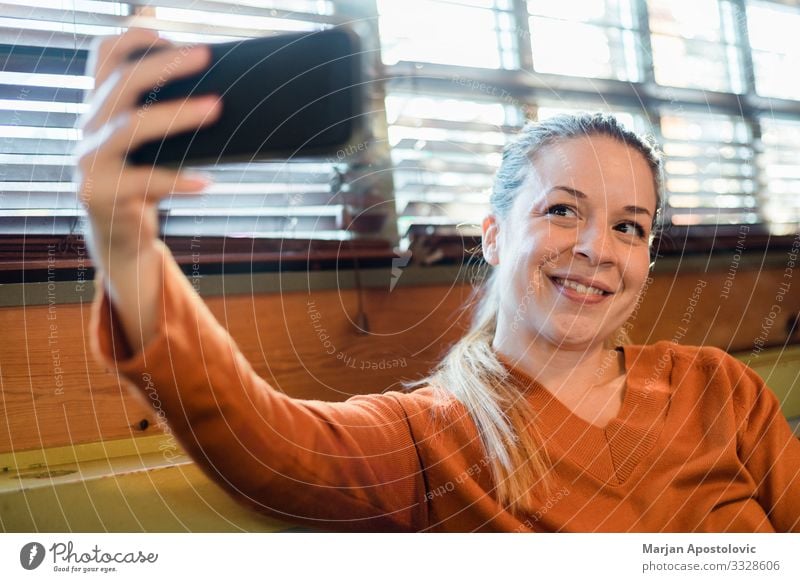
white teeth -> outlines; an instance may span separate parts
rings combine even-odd
[[[588,286],[569,280],[558,278],[554,278],[556,282],[565,287],[570,288],[576,291],[581,294],[589,294],[602,295],[605,293],[603,291],[594,287]]]

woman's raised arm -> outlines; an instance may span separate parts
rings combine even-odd
[[[125,152],[143,142],[202,125],[218,113],[215,98],[151,104],[147,109],[135,107],[140,94],[171,76],[187,75],[202,69],[210,57],[205,49],[167,49],[131,65],[125,58],[133,51],[165,43],[152,33],[134,29],[123,36],[105,39],[92,50],[91,63],[98,83],[82,125],[84,134],[78,153],[79,196],[86,205],[91,225],[90,251],[97,267],[90,333],[94,357],[130,383],[203,470],[237,498],[279,519],[335,530],[409,531],[424,528],[427,519],[423,473],[403,402],[414,395],[357,396],[344,403],[295,400],[275,390],[256,374],[226,330],[219,324],[182,273],[166,246],[158,238],[157,202],[172,191],[197,192],[204,186],[203,180],[161,168],[131,167],[125,163]]]
[[[406,411],[415,395],[387,393],[353,397],[341,404],[295,399],[279,392],[257,375],[233,339],[198,296],[165,245],[156,240],[156,261],[151,276],[158,291],[154,312],[156,320],[155,334],[142,350],[132,353],[120,328],[120,319],[98,274],[90,328],[91,348],[97,360],[135,386],[137,394],[148,404],[202,469],[235,497],[276,518],[320,528],[347,531],[416,531],[425,527],[428,519],[423,472]]]
[[[102,271],[107,289],[119,314],[132,349],[137,350],[147,343],[154,333],[155,322],[153,318],[157,289],[151,276],[157,259],[153,244],[158,236],[157,206],[160,200],[171,193],[196,194],[208,184],[205,178],[170,169],[128,165],[125,160],[127,152],[148,141],[199,127],[216,119],[220,108],[216,96],[195,97],[184,101],[155,102],[139,107],[140,96],[169,80],[201,71],[210,62],[210,52],[206,46],[176,48],[152,31],[131,29],[123,35],[99,39],[90,51],[87,70],[95,79],[95,88],[89,96],[89,108],[79,121],[83,136],[76,150],[77,163],[76,174],[78,196],[86,208],[90,226],[88,245],[96,270]],[[154,55],[137,61],[127,60],[132,53],[154,47],[164,48]]]

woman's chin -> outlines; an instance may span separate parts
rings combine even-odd
[[[543,321],[528,321],[526,325],[512,326],[510,330],[518,342],[548,343],[560,349],[577,350],[585,350],[604,345],[607,340],[612,338],[616,329],[608,326],[598,326],[596,322],[566,317],[562,318],[556,316]]]
[[[605,330],[594,327],[580,327],[576,325],[571,327],[557,327],[544,334],[552,343],[560,348],[574,350],[584,350],[596,345],[602,345],[608,337],[608,335]]]

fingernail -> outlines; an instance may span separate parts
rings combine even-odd
[[[199,99],[196,103],[197,108],[202,112],[209,113],[213,111],[219,107],[221,103],[219,97],[212,95],[210,96],[205,96]]]
[[[184,174],[184,179],[195,183],[199,185],[203,185],[207,186],[214,182],[214,176],[210,173],[199,171],[191,171],[191,172]]]
[[[208,45],[204,44],[195,45],[189,49],[188,54],[191,57],[196,58],[204,57],[208,55],[209,49]]]

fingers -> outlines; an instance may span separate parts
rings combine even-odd
[[[144,143],[208,125],[217,119],[222,108],[218,96],[205,96],[184,100],[167,102],[138,110],[136,113],[129,113],[117,130],[111,134],[104,147],[109,156],[123,156]]]
[[[113,70],[126,60],[127,55],[139,49],[146,49],[158,46],[168,46],[172,44],[168,41],[160,38],[156,32],[139,28],[131,28],[122,35],[99,37],[95,39],[89,52],[86,69],[86,74],[95,77],[95,87],[99,87],[110,75]]]
[[[181,195],[197,195],[214,181],[209,175],[198,172],[174,170],[167,168],[145,166],[117,167],[116,172],[106,171],[91,175],[91,187],[79,191],[80,198],[91,210],[90,214],[101,223],[107,223],[113,220],[126,220],[119,217],[139,216],[143,207],[156,206],[162,198],[170,194]]]
[[[140,186],[144,193],[144,200],[146,204],[157,204],[164,197],[172,193],[197,195],[212,182],[211,177],[205,174],[167,169],[158,167],[141,167],[130,170],[127,174],[129,178]]]
[[[135,108],[142,94],[156,91],[170,80],[191,75],[204,70],[210,62],[211,53],[208,46],[201,45],[196,47],[164,50],[135,62],[126,63],[118,67],[98,90],[95,99],[97,104],[86,117],[83,124],[85,130],[92,131],[104,125],[120,112]]]

